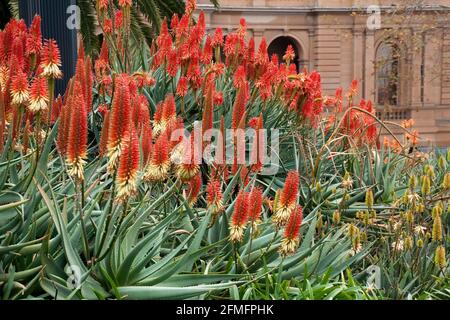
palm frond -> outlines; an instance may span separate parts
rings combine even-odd
[[[77,0],[77,5],[79,6],[81,14],[81,33],[85,50],[89,53],[93,52],[97,52],[99,48],[99,40],[95,33],[96,27],[96,21],[95,16],[94,3],[90,0]]]

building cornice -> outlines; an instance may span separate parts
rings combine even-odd
[[[222,6],[218,8],[211,4],[198,4],[198,9],[208,12],[241,12],[263,14],[261,13],[278,14],[325,13],[335,13],[358,12],[367,12],[368,8],[366,7],[282,7],[242,6]],[[450,6],[438,5],[425,5],[420,7],[400,8],[394,5],[392,6],[380,6],[380,10],[383,12],[388,12],[396,9],[401,10],[427,11],[434,12],[438,11],[443,12],[450,12]]]

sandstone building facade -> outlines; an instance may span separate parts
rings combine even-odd
[[[205,12],[207,27],[211,29],[222,27],[225,34],[235,28],[243,16],[247,20],[249,37],[254,37],[256,46],[264,36],[269,46],[269,53],[281,54],[288,44],[292,44],[298,55],[298,66],[318,70],[321,74],[325,94],[333,94],[337,87],[348,87],[353,79],[357,79],[360,84],[359,89],[361,98],[370,99],[377,105],[377,113],[380,118],[397,124],[403,120],[414,119],[422,140],[420,144],[430,146],[450,146],[450,0],[405,0],[401,1],[379,0],[220,0],[220,9],[214,8],[208,0],[199,0],[199,8]],[[393,123],[392,129],[395,133],[400,131]]]

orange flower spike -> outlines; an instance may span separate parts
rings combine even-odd
[[[198,173],[194,178],[189,181],[186,192],[187,196],[187,201],[190,207],[193,207],[196,203],[202,187],[202,180],[201,173]]]
[[[204,98],[204,102],[202,120],[202,136],[204,137],[206,132],[209,130],[213,129],[214,115],[214,96],[215,86],[213,81],[211,80],[207,80],[208,82],[206,85],[206,93]]]
[[[167,134],[163,133],[157,139],[155,145],[154,144],[150,162],[147,166],[145,171],[144,180],[152,182],[161,182],[167,179],[169,175],[169,171],[171,166],[169,155],[169,148]]]
[[[62,73],[60,69],[61,63],[60,52],[55,40],[50,39],[45,42],[41,55],[42,76],[47,78],[58,79],[62,78]]]
[[[30,98],[28,108],[32,113],[37,113],[48,108],[49,96],[48,98],[49,93],[48,90],[47,81],[45,78],[36,77],[33,82],[31,86],[30,92]]]
[[[286,50],[284,57],[283,55],[283,60],[285,61],[287,65],[290,65],[291,62],[294,61],[295,57],[295,52],[292,46],[293,45],[288,45],[287,49]]]
[[[123,144],[123,148],[119,163],[116,182],[117,186],[117,200],[120,202],[125,202],[137,193],[137,178],[140,160],[140,153],[137,135],[132,125],[124,138]]]
[[[245,229],[248,219],[249,211],[249,194],[241,190],[238,195],[234,207],[234,211],[231,218],[230,233],[230,240],[234,243],[242,242],[243,238]]]
[[[248,85],[242,85],[238,90],[236,99],[233,107],[232,122],[232,129],[237,129],[246,111],[246,107],[249,96],[248,89]]]
[[[152,129],[150,124],[148,123],[144,123],[141,133],[141,144],[142,144],[143,162],[145,167],[149,162],[151,158],[152,150],[153,146],[152,135]]]
[[[84,166],[87,153],[87,112],[85,103],[81,96],[81,85],[77,82],[75,85],[74,92],[78,94],[74,98],[73,109],[69,111],[71,112],[67,148],[67,163],[69,167],[69,175],[81,181],[84,180]]]
[[[249,196],[249,220],[254,224],[258,223],[259,220],[262,213],[263,195],[262,189],[258,187],[253,187]]]
[[[67,146],[69,127],[70,120],[72,107],[72,98],[71,96],[66,99],[66,104],[63,104],[61,111],[60,117],[60,121],[58,129],[57,139],[56,143],[57,149],[61,156],[65,156],[67,152]]]
[[[121,153],[121,144],[126,132],[130,126],[131,118],[131,101],[127,75],[119,75],[116,79],[116,88],[112,104],[112,109],[110,117],[110,123],[108,137],[108,147],[109,167],[109,171],[112,172],[116,166],[119,157]]]
[[[199,173],[200,169],[199,162],[198,164],[196,153],[198,151],[195,147],[195,142],[194,138],[195,134],[191,134],[188,142],[186,141],[180,145],[186,147],[182,147],[181,162],[176,165],[176,171],[177,177],[181,179],[184,182],[188,182]]]
[[[12,78],[11,92],[12,102],[11,100],[12,105],[18,106],[20,105],[24,105],[28,103],[30,97],[28,83],[26,74],[21,71],[18,71],[16,75]]]
[[[262,112],[259,117],[254,119],[254,125],[250,124],[250,125],[255,131],[256,135],[253,142],[253,147],[251,155],[251,163],[253,172],[257,172],[261,171],[264,162],[265,152],[265,148],[266,148],[262,130],[264,129]]]
[[[42,49],[42,45],[41,24],[41,18],[39,15],[35,15],[31,24],[28,35],[26,41],[26,53],[31,59],[31,68],[33,71],[36,66],[37,57],[40,53]]]
[[[208,184],[206,190],[207,195],[206,196],[206,200],[207,206],[213,216],[215,221],[217,215],[223,212],[224,208],[223,201],[223,196],[221,183],[220,181],[216,179],[212,179]]]
[[[301,206],[297,206],[292,212],[287,223],[286,227],[279,251],[282,256],[288,256],[294,254],[298,247],[300,243],[299,235],[301,226],[303,219],[303,211]]]
[[[167,124],[171,122],[172,121],[176,120],[176,107],[174,97],[172,94],[168,94],[166,98],[162,115],[162,119],[163,123]]]
[[[285,182],[285,185],[281,193],[277,212],[275,214],[273,217],[274,223],[279,227],[284,226],[288,221],[290,215],[292,211],[295,207],[297,203],[297,199],[299,190],[299,175],[297,171],[289,172]]]
[[[182,97],[186,96],[188,91],[187,78],[183,76],[181,77],[180,78],[177,86],[176,93],[178,96]]]

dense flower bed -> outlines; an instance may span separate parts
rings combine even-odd
[[[63,96],[54,97],[55,82],[62,78],[59,50],[54,40],[42,40],[38,15],[28,29],[23,21],[12,20],[0,34],[0,143],[1,153],[0,234],[0,286],[8,298],[48,297],[100,299],[111,298],[210,298],[225,297],[254,299],[287,298],[405,298],[444,297],[448,289],[447,246],[450,155],[426,155],[414,149],[419,139],[410,122],[404,124],[405,142],[393,136],[380,144],[380,127],[389,131],[389,124],[377,120],[371,101],[355,101],[359,84],[354,80],[345,96],[340,88],[332,98],[322,95],[320,73],[296,69],[294,51],[289,46],[282,61],[268,55],[264,38],[256,51],[254,40],[246,38],[246,20],[224,38],[221,28],[207,35],[203,12],[194,20],[195,1],[188,1],[185,15],[164,22],[151,48],[132,40],[130,14],[133,2],[120,0],[117,9],[108,1],[97,1],[98,20],[105,38],[100,52],[93,60],[80,45],[76,70]],[[377,267],[382,279],[371,287],[366,270],[370,265]]]

